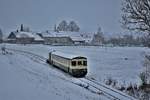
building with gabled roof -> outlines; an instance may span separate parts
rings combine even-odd
[[[44,32],[42,33],[38,33],[40,37],[41,36],[45,41],[45,44],[52,44],[50,45],[56,44],[65,45],[63,44],[68,45],[83,45],[92,40],[90,37],[90,41],[88,36],[83,36],[85,35],[78,32]]]
[[[38,43],[44,43],[44,39],[43,39],[38,35],[36,33],[28,32],[24,32],[20,31],[22,32],[11,32],[8,37],[7,40],[7,42],[12,43],[25,44]]]

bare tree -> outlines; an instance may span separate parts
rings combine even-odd
[[[64,20],[60,22],[57,28],[58,31],[67,31],[67,27],[68,25],[67,21]]]
[[[70,21],[69,26],[68,24],[67,30],[73,32],[79,32],[80,28],[79,27],[75,21]]]
[[[147,35],[150,35],[150,0],[123,0],[123,5],[122,10],[123,12],[122,17],[122,21],[123,27],[128,29],[131,30],[135,30],[133,31],[137,30],[139,32],[147,33]]]

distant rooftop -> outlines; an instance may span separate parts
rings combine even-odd
[[[81,41],[90,42],[92,40],[93,36],[93,34],[89,34],[77,32],[47,32],[49,33],[43,32],[45,33],[41,33],[43,37],[69,37],[74,41]]]
[[[26,32],[20,31],[22,32],[16,32],[15,34],[17,38],[34,38],[34,40],[43,40],[40,36],[35,33],[31,32]]]

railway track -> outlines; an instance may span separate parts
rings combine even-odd
[[[80,79],[80,80],[88,84],[90,84],[90,86],[94,86],[95,88],[99,89],[108,96],[111,97],[115,98],[113,99],[116,100],[136,100],[136,99],[130,96],[126,95],[126,94],[114,89],[103,84],[89,78],[85,77],[86,78]]]
[[[34,60],[39,60],[45,63],[45,61],[48,59],[44,57],[37,54],[32,53],[27,51],[19,50],[7,48],[5,49],[13,51],[16,52],[18,52],[25,56],[32,58]]]
[[[74,80],[67,79],[60,76],[58,76],[59,78],[67,81],[79,86],[84,88],[95,94],[99,95],[103,95],[109,99],[112,100],[136,100],[136,99],[123,93],[113,89],[107,86],[96,81],[86,77],[84,78],[79,78],[75,79],[79,81],[78,82],[74,82]],[[47,58],[44,57],[33,53],[26,51],[13,49],[7,48],[5,49],[16,52],[28,57],[34,61],[35,61],[41,64],[46,65],[50,65],[46,63]]]
[[[105,96],[111,100],[122,100],[116,96],[115,96],[111,94],[106,91],[105,91],[102,89],[98,87],[94,84],[91,83],[84,79],[78,79],[81,80],[83,82],[88,84],[85,88],[89,89],[89,91],[91,87],[92,88],[94,88],[95,92],[94,90],[95,93],[100,95],[101,94],[105,95]],[[91,90],[92,90],[93,89],[91,89]]]

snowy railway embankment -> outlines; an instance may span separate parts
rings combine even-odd
[[[73,84],[81,87],[91,92],[92,93],[97,95],[106,97],[107,99],[114,100],[135,100],[134,98],[127,95],[123,93],[109,87],[105,85],[95,81],[87,78],[75,79],[74,78],[70,76],[65,73],[64,75],[63,73],[64,77],[57,75],[56,76],[70,83],[74,83]],[[11,49],[6,48],[8,49],[6,50],[12,51],[16,53],[20,54],[29,58],[33,61],[40,64],[44,65],[45,67],[49,66],[49,65],[45,63],[45,62],[47,58],[44,57],[33,53],[21,50]],[[37,74],[38,76],[39,73],[34,72],[34,74]],[[33,74],[33,71],[29,71],[28,69],[28,72],[32,72]],[[57,68],[56,70],[58,71]]]
[[[6,54],[2,54],[0,50],[0,89],[0,99],[3,100],[31,100],[29,99],[36,100],[47,100],[51,99],[62,100],[75,100],[79,99],[84,100],[98,100],[100,99],[105,100],[109,100],[107,97],[102,94],[100,95],[95,94],[88,91],[82,87],[76,85],[71,83],[69,80],[70,77],[64,74],[59,72],[60,71],[54,68],[53,67],[49,68],[50,66],[44,62],[44,59],[40,56],[32,54],[32,53],[20,51],[21,52],[17,51],[8,50]]]

